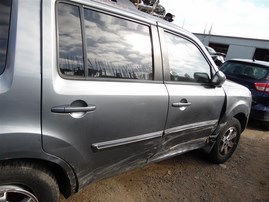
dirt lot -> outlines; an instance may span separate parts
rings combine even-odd
[[[242,135],[240,144],[232,158],[224,164],[216,165],[210,163],[203,158],[200,153],[196,151],[181,155],[175,158],[160,162],[113,177],[94,183],[79,193],[66,200],[62,198],[61,202],[161,202],[166,201],[170,202],[181,201],[242,201],[246,202],[251,201],[269,201],[269,132],[262,131],[258,123],[250,122],[248,129]]]

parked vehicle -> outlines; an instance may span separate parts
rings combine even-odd
[[[60,191],[66,198],[94,181],[139,166],[158,161],[195,149],[204,149],[214,163],[222,163],[229,159],[237,147],[241,132],[245,129],[250,112],[251,96],[248,89],[240,85],[225,81],[225,75],[217,69],[202,43],[193,35],[168,22],[137,10],[130,1],[121,0],[115,1],[75,0],[71,1],[41,0],[0,0],[0,7],[0,173],[0,201],[30,201],[49,202],[58,201]]]
[[[206,46],[205,46],[207,50],[211,56],[213,60],[218,67],[222,65],[225,61],[226,54],[220,52],[216,52],[212,47]]]
[[[259,121],[263,123],[265,129],[269,130],[269,62],[253,60],[239,59],[235,59],[233,60],[229,60],[224,63],[220,68],[226,75],[228,79],[245,86],[251,91],[252,95],[252,104],[250,117]]]

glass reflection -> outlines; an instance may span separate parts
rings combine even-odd
[[[149,80],[152,80],[152,51],[149,27],[108,15],[90,10],[86,9],[84,10],[85,22],[85,26],[87,45],[88,76],[93,77],[119,78]]]
[[[0,74],[4,71],[6,60],[7,49],[8,43],[8,38],[9,26],[10,18],[11,2],[13,1],[9,0],[1,0],[0,3]]]
[[[60,70],[63,75],[70,76],[85,76],[84,64],[83,59],[82,36],[81,32],[80,13],[79,7],[67,4],[59,3],[58,8],[58,20],[59,42],[59,64]]]
[[[209,77],[210,79],[210,68],[207,62],[196,46],[190,42],[184,39],[174,35],[167,33],[165,33],[166,43],[167,41],[168,52],[170,71],[170,76],[171,80],[175,81],[179,81],[196,82],[195,73],[206,73]]]

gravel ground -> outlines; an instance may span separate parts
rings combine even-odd
[[[261,130],[258,123],[250,122],[247,130],[242,134],[239,146],[231,159],[224,164],[212,164],[203,158],[200,152],[196,151],[190,152],[168,160],[157,163],[151,164],[145,167],[133,170],[123,174],[96,182],[92,184],[78,193],[66,200],[62,197],[60,202],[161,202],[165,201],[169,202],[182,201],[186,202],[191,201],[212,201],[216,202],[229,201],[242,201],[246,202],[251,201],[259,201],[269,202],[269,132]]]

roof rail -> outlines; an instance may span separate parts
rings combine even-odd
[[[165,8],[161,5],[160,4],[160,0],[130,0],[137,8],[137,9],[147,13],[163,19],[168,21],[171,22],[173,21],[173,19],[175,16],[170,13],[166,13],[166,12]]]

